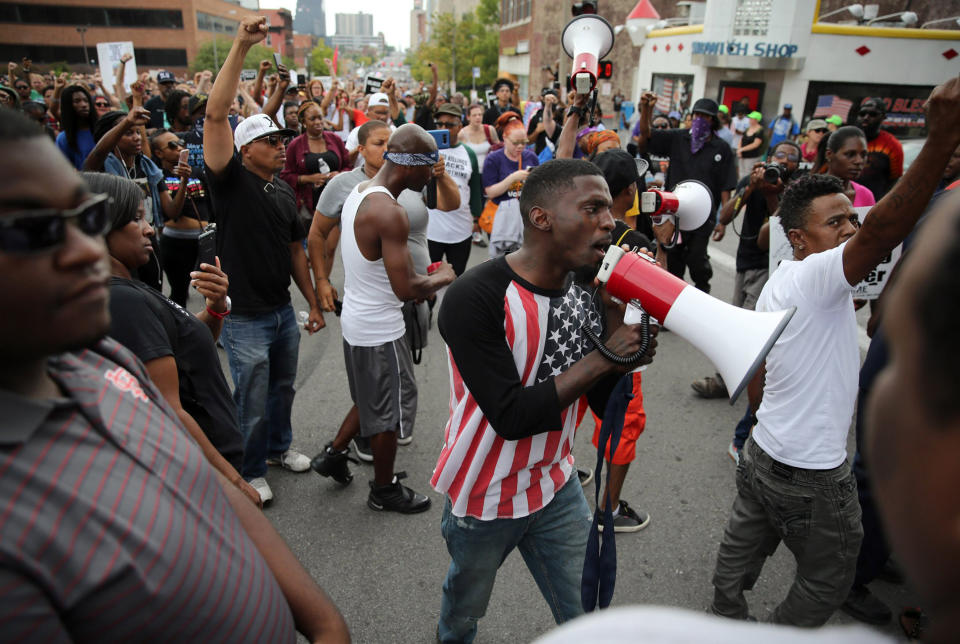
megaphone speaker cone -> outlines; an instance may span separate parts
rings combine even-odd
[[[681,231],[690,231],[695,230],[702,226],[713,213],[713,198],[709,189],[701,182],[694,180],[687,180],[677,184],[673,191],[680,204],[677,213],[678,223]]]
[[[572,19],[565,27],[562,33],[561,42],[565,53],[572,58],[576,59],[579,53],[587,52],[593,55],[598,61],[609,53],[614,43],[614,31],[611,25],[603,18],[594,14],[583,14]],[[596,66],[589,71],[595,75],[597,70]]]

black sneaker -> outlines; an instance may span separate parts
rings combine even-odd
[[[425,511],[430,507],[431,501],[427,496],[417,493],[398,482],[407,476],[405,472],[399,472],[395,474],[393,482],[387,486],[377,487],[372,480],[369,484],[371,488],[367,503],[371,509],[379,511],[392,511],[407,514],[419,513]]]
[[[650,521],[650,515],[645,512],[637,512],[624,501],[620,499],[618,513],[614,520],[614,532],[635,532],[643,529],[649,525]]]
[[[892,618],[891,610],[884,603],[871,593],[867,586],[854,586],[850,591],[846,600],[841,607],[844,612],[858,620],[873,625],[884,625],[890,622]]]
[[[353,480],[353,476],[348,467],[347,461],[358,462],[349,455],[349,449],[339,451],[332,449],[332,441],[325,446],[323,451],[315,456],[310,462],[310,466],[314,471],[323,476],[332,478],[343,485],[347,485]]]
[[[373,463],[373,456],[370,444],[370,439],[358,435],[352,439],[352,443],[356,452],[358,458],[362,461],[369,463]]]

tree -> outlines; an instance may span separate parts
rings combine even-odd
[[[320,76],[333,75],[329,65],[324,61],[333,59],[334,50],[328,46],[321,37],[316,46],[311,52],[309,56],[309,69],[313,76]]]
[[[194,72],[206,70],[217,72],[222,65],[233,43],[233,39],[224,37],[217,37],[201,44],[196,57],[190,65],[190,70]],[[261,60],[268,60],[272,63],[275,50],[264,45],[258,44],[252,47],[244,59],[243,69],[257,69]],[[283,57],[283,62],[288,68],[293,69],[293,60],[288,57]]]
[[[495,0],[482,0],[474,12],[464,14],[458,21],[451,13],[436,13],[431,18],[431,37],[416,50],[408,53],[405,61],[411,68],[412,77],[429,83],[433,77],[426,63],[431,62],[437,65],[438,75],[441,81],[455,80],[459,87],[469,87],[473,81],[472,68],[479,67],[481,76],[477,80],[477,85],[489,85],[496,79],[498,68],[499,36],[499,2]]]

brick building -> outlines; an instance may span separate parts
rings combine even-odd
[[[312,51],[316,47],[317,41],[317,37],[312,34],[307,34],[293,33],[293,45],[294,51],[293,58],[298,69],[307,67],[307,59]]]
[[[45,63],[64,62],[73,65],[84,65],[84,43],[89,57],[95,59],[97,42],[133,41],[138,68],[142,70],[164,68],[178,73],[186,71],[189,62],[196,56],[201,44],[216,36],[233,37],[241,18],[258,13],[224,0],[152,0],[147,8],[132,8],[129,0],[30,0],[29,4],[4,1],[0,3],[0,59],[14,61],[28,55],[41,69]]]
[[[258,14],[267,17],[268,29],[268,34],[264,44],[278,51],[282,56],[293,58],[295,49],[294,45],[293,16],[289,10],[281,8],[282,9],[259,9]]]

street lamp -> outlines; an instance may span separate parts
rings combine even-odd
[[[918,20],[917,14],[911,11],[901,11],[886,15],[874,18],[866,23],[868,26],[880,21],[891,18],[899,17],[902,24],[909,26],[915,25]]]
[[[859,20],[863,18],[864,14],[864,9],[863,5],[859,3],[857,3],[840,8],[818,16],[817,20],[818,22],[824,18],[839,14],[845,11],[849,11],[853,16]]]
[[[84,64],[87,65],[91,63],[88,53],[87,47],[85,43],[85,34],[88,29],[87,27],[76,27],[76,30],[80,35],[84,58]]]

